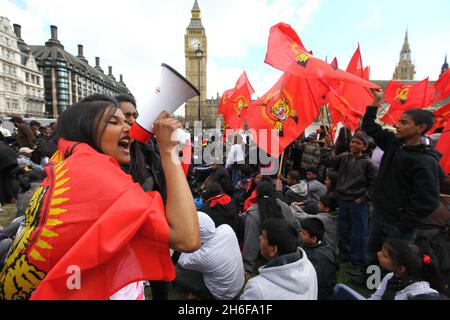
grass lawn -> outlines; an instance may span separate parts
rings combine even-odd
[[[17,212],[17,208],[15,204],[11,204],[9,205],[2,205],[1,207],[2,211],[0,211],[0,230],[1,228],[2,227],[6,227],[16,216]]]

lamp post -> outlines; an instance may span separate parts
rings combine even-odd
[[[200,49],[200,45],[199,43],[195,52],[195,55],[198,61],[198,88],[201,93],[201,61],[203,53],[204,52]],[[199,95],[198,98],[198,120],[201,121],[201,95]]]

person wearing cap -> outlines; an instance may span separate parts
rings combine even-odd
[[[30,170],[35,170],[39,172],[39,173],[43,173],[45,169],[41,166],[35,163],[31,160],[32,153],[35,151],[27,147],[23,147],[19,149],[19,153],[17,159],[19,166],[22,170],[26,171],[32,169]]]
[[[348,273],[356,277],[365,274],[365,256],[367,248],[368,230],[368,203],[374,188],[377,175],[377,170],[371,159],[362,152],[368,147],[368,137],[360,133],[356,133],[352,138],[350,144],[350,151],[336,156],[330,156],[324,159],[324,163],[338,172],[338,178],[336,188],[339,199],[338,232],[341,239],[339,249],[342,261],[352,261],[352,266],[348,269]]]
[[[16,141],[19,147],[19,148],[26,147],[27,147],[34,150],[36,147],[36,137],[31,128],[28,124],[24,122],[23,118],[19,116],[12,116],[11,121],[17,129]]]

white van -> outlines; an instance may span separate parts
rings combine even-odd
[[[26,123],[30,123],[30,121],[34,120],[40,123],[42,127],[48,126],[50,124],[57,121],[57,119],[41,118],[23,118],[23,119]],[[10,121],[11,119],[11,117],[4,117],[0,119],[3,121],[3,128],[8,129],[12,134],[14,130],[14,124]]]

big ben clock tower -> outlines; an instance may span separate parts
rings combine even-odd
[[[204,28],[201,21],[201,12],[197,0],[196,0],[191,11],[192,17],[189,25],[186,30],[185,41],[186,74],[186,78],[199,89],[201,93],[200,97],[196,97],[188,101],[185,108],[185,120],[193,127],[194,121],[202,120],[204,122],[204,126],[209,126],[209,122],[208,119],[210,118],[206,109],[206,76],[207,58],[208,54],[207,47],[207,40]]]

